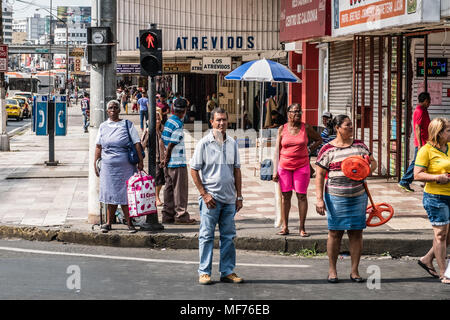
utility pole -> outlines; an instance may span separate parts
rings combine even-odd
[[[0,151],[10,151],[9,137],[7,133],[7,114],[5,106],[5,81],[4,74],[2,71],[0,74],[0,109],[1,107],[0,116]],[[3,32],[3,19],[2,21],[3,3],[5,1],[1,0],[0,17],[0,45],[2,45],[4,41]]]
[[[92,66],[90,76],[90,116],[89,139],[89,181],[88,188],[89,192],[88,197],[88,223],[98,223],[100,219],[99,188],[99,178],[96,176],[94,164],[96,144],[95,142],[99,127],[102,122],[106,120],[106,106],[107,102],[116,98],[116,56],[117,48],[113,44],[111,52],[111,63],[102,65],[94,64]],[[92,0],[92,27],[110,27],[112,34],[112,43],[116,43],[117,41],[116,11],[117,13],[116,0]]]

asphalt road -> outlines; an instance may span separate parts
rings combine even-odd
[[[7,132],[9,133],[14,130],[16,129],[24,126],[31,123],[31,118],[23,119],[22,121],[18,121],[14,119],[9,118],[7,122]]]
[[[388,257],[364,257],[361,262],[360,272],[363,277],[370,279],[364,284],[353,283],[349,280],[350,266],[350,257],[341,257],[337,268],[341,282],[337,284],[326,283],[328,261],[326,257],[306,258],[259,252],[237,251],[238,265],[235,271],[247,281],[242,284],[219,283],[218,264],[213,264],[212,285],[205,286],[197,284],[198,250],[141,249],[85,246],[52,242],[41,243],[22,240],[0,240],[0,299],[67,299],[182,300],[267,300],[349,300],[368,299],[373,300],[410,299],[415,300],[430,299],[435,300],[450,299],[450,286],[442,284],[437,280],[432,278],[418,266],[416,258],[393,259]],[[214,259],[217,263],[219,253],[216,249]]]

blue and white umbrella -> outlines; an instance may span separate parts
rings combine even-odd
[[[244,64],[237,68],[226,76],[225,75],[225,80],[253,81],[264,82],[295,82],[300,83],[301,81],[296,75],[285,66],[276,62],[270,60],[262,59],[248,62]]]
[[[259,96],[263,98],[263,82],[292,82],[301,83],[301,80],[290,70],[286,66],[270,60],[261,59],[248,62],[237,68],[226,76],[225,77],[226,80],[248,81],[254,81],[261,82],[261,95]],[[262,98],[261,98],[260,117],[260,137],[261,145],[259,155],[260,153],[260,161],[262,161],[262,143],[263,113],[264,107],[263,109],[264,102]]]

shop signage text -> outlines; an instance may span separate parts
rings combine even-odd
[[[338,36],[388,28],[391,27],[399,27],[416,23],[429,22],[440,22],[440,0],[358,0],[332,0],[332,36]]]
[[[201,73],[203,70],[202,62],[204,62],[200,59],[194,59],[196,60],[191,60],[191,72],[194,73]]]
[[[301,40],[309,38],[331,35],[331,5],[330,1],[322,0],[282,0],[281,3],[280,28],[280,41],[285,42]]]
[[[229,72],[232,70],[231,61],[231,57],[204,57],[202,62],[203,66],[203,71],[208,71],[225,72]]]
[[[448,69],[447,58],[427,58],[427,73],[429,77],[447,77],[448,73]],[[417,58],[416,72],[417,76],[418,77],[423,77],[424,75],[424,59],[422,58]]]
[[[8,72],[8,46],[6,45],[0,45],[0,72]]]
[[[191,70],[191,64],[189,63],[163,63],[163,73],[189,73]]]
[[[222,50],[245,49],[255,49],[255,39],[252,35],[245,38],[241,36],[232,37],[232,36],[227,37],[221,36],[220,37],[216,36],[208,37],[205,36],[201,37],[177,37],[176,50]]]
[[[123,74],[140,74],[140,64],[117,64],[116,71],[116,73]]]

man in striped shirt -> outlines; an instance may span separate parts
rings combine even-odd
[[[166,181],[164,191],[164,206],[162,212],[162,223],[188,224],[195,224],[197,220],[191,219],[187,211],[188,195],[188,174],[186,164],[186,157],[184,139],[183,124],[182,120],[186,114],[187,102],[184,98],[178,98],[174,103],[174,113],[166,122],[161,137],[164,143],[165,149],[165,156],[162,158],[161,165],[164,169]]]

